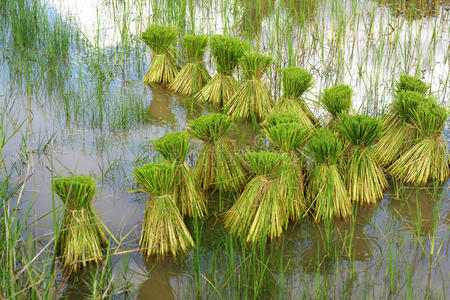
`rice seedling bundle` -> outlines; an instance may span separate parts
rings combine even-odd
[[[341,171],[343,144],[339,139],[337,133],[327,128],[321,128],[311,138],[306,150],[314,160],[313,168],[307,189],[307,197],[314,209],[314,217],[316,221],[326,220],[330,220],[335,217],[346,218],[352,214],[352,207],[350,198],[349,198]]]
[[[144,255],[148,257],[154,255],[158,257],[163,257],[170,253],[175,257],[179,252],[186,252],[190,247],[195,246],[193,240],[185,224],[171,192],[179,182],[176,177],[173,165],[166,163],[149,163],[136,168],[134,174],[135,179],[144,192],[149,194],[146,204],[142,229],[139,245],[143,251]]]
[[[448,116],[448,110],[430,101],[430,102],[423,103],[412,112],[412,121],[417,132],[417,137],[414,141],[414,144],[408,149],[391,165],[389,169],[396,178],[406,184],[419,185],[423,185],[430,181],[434,181],[440,183],[445,183],[449,176],[448,150],[447,145],[442,136],[445,123]]]
[[[301,124],[307,127],[312,127],[319,122],[318,121],[308,107],[302,98],[303,94],[313,85],[312,76],[309,72],[299,67],[290,67],[282,69],[283,95],[270,113],[272,114],[283,113],[290,113],[298,116]]]
[[[349,140],[351,144],[349,148],[348,160],[345,172],[345,179],[350,199],[361,204],[374,204],[383,197],[383,190],[387,188],[388,184],[381,167],[377,162],[372,144],[378,138],[381,133],[382,127],[380,120],[373,117],[362,115],[357,115],[353,116],[347,116],[337,123],[338,130]]]
[[[226,106],[228,113],[233,119],[247,119],[251,118],[256,119],[262,119],[266,117],[272,108],[273,104],[270,94],[266,86],[262,80],[262,76],[267,70],[272,60],[270,57],[256,52],[249,52],[244,54],[240,61],[241,65],[246,81],[237,91],[235,95],[231,99]]]
[[[107,245],[107,239],[100,225],[100,221],[94,211],[92,206],[92,202],[96,194],[95,181],[92,177],[76,176],[77,177],[56,178],[53,184],[54,191],[65,204],[65,208],[62,225],[56,245],[56,252],[59,257],[65,269],[77,271],[78,268],[86,266],[88,262],[97,262],[101,260],[103,256],[103,250]]]
[[[189,150],[188,133],[184,131],[170,133],[152,142],[153,146],[157,152],[161,154],[163,158],[169,162],[174,164],[174,175],[177,179],[178,183],[172,192],[173,198],[183,216],[187,215],[191,217],[203,217],[206,213],[206,198],[193,176],[193,172],[185,160]]]
[[[200,187],[204,190],[212,188],[225,192],[233,192],[238,191],[245,185],[247,178],[243,160],[238,153],[233,150],[233,146],[231,142],[226,136],[232,124],[231,118],[225,114],[213,113],[208,115],[204,115],[190,122],[190,134],[201,141],[203,143],[203,147],[199,154],[194,171],[195,178],[199,181]]]
[[[412,91],[417,92],[425,96],[427,95],[430,89],[430,85],[429,85],[420,79],[416,77],[410,76],[405,74],[401,74],[398,82],[396,82],[396,93],[400,92],[401,91]]]
[[[291,113],[287,112],[285,113],[271,113],[267,118],[261,125],[262,125],[268,128],[275,126],[279,124],[292,123],[300,123],[300,119],[298,115]]]
[[[375,153],[379,164],[383,167],[388,167],[403,153],[411,146],[412,141],[416,138],[412,116],[414,111],[421,105],[428,102],[432,102],[432,100],[417,92],[400,90],[397,94],[397,98],[391,105],[391,109],[384,118],[382,123],[383,129],[380,137],[375,147]]]
[[[250,46],[247,43],[234,37],[230,37],[221,35],[215,35],[210,38],[210,46],[212,54],[214,58],[216,69],[218,73],[196,94],[196,98],[199,102],[217,105],[225,105],[232,98],[239,86],[237,80],[233,77],[233,73],[238,64],[240,59]]]
[[[150,26],[142,33],[141,38],[144,42],[151,50],[153,52],[150,66],[143,79],[144,83],[148,85],[154,83],[170,84],[176,76],[178,72],[178,67],[177,65],[175,51],[172,46],[176,40],[179,33],[179,29],[175,27],[166,25],[157,25],[155,24]]]
[[[208,41],[208,36],[204,35],[187,35],[182,38],[183,45],[187,58],[187,63],[176,76],[172,83],[170,84],[169,89],[174,92],[184,96],[188,96],[193,95],[203,88],[206,83],[210,80],[210,76],[205,67],[203,59]]]
[[[255,173],[255,177],[245,186],[244,190],[235,203],[225,214],[224,225],[232,234],[246,239],[247,243],[261,242],[281,236],[282,230],[288,225],[288,218],[283,197],[279,192],[279,170],[284,158],[281,154],[275,152],[265,151],[256,152],[248,151],[245,156],[247,162],[251,170]]]
[[[282,123],[269,128],[264,131],[271,144],[272,148],[278,151],[286,157],[280,169],[280,195],[284,200],[287,216],[294,220],[298,218],[302,212],[306,211],[306,206],[304,192],[304,176],[303,172],[304,160],[300,152],[302,147],[309,137],[308,128],[297,123]]]
[[[349,114],[352,104],[351,98],[353,93],[352,89],[348,85],[340,84],[324,90],[321,101],[326,110],[330,113],[331,119],[329,123],[333,128],[334,122],[338,119],[340,115],[345,114]]]

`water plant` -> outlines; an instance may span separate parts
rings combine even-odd
[[[395,84],[395,89],[396,93],[398,93],[402,91],[413,91],[421,94],[425,96],[427,95],[430,89],[430,85],[423,81],[419,78],[405,74],[401,74],[398,81]]]
[[[448,179],[449,175],[448,150],[447,145],[442,136],[446,120],[448,116],[448,110],[432,102],[425,102],[415,108],[411,113],[411,118],[415,128],[417,138],[413,141],[413,145],[409,148],[391,165],[389,169],[396,178],[404,183],[416,185],[423,185],[430,181],[434,181],[442,184]]]
[[[136,168],[134,172],[134,176],[143,192],[149,194],[149,198],[147,199],[139,245],[142,250],[144,255],[148,257],[154,255],[160,258],[165,256],[170,253],[175,257],[178,253],[187,251],[190,247],[194,246],[194,242],[185,224],[171,192],[179,182],[175,176],[175,171],[173,165],[164,162],[162,163],[149,163]]]
[[[103,258],[103,251],[108,244],[106,237],[100,225],[100,221],[93,209],[92,202],[96,194],[95,184],[96,182],[92,177],[78,176],[72,177],[64,177],[55,179],[53,183],[53,188],[55,192],[64,203],[65,207],[61,229],[56,243],[55,250],[64,268],[70,271],[77,271],[81,267],[86,267],[89,262],[100,262]]]
[[[210,76],[205,67],[205,64],[203,60],[204,53],[206,52],[206,47],[208,43],[208,35],[186,35],[181,39],[186,56],[187,62],[179,72],[169,87],[170,90],[184,96],[190,96],[196,93],[210,80]]]
[[[312,127],[319,122],[310,110],[303,99],[303,95],[309,88],[313,86],[313,78],[311,74],[305,70],[299,67],[292,66],[282,69],[283,96],[278,101],[271,112],[271,114],[286,113],[297,115],[301,124],[307,127]]]
[[[182,216],[187,215],[191,217],[203,217],[206,213],[206,205],[207,199],[198,185],[193,176],[193,172],[185,160],[189,150],[188,133],[184,131],[170,133],[152,142],[152,144],[156,151],[167,161],[174,164],[174,175],[177,179],[178,183],[174,188],[172,192],[173,198],[180,210]]]
[[[155,83],[170,84],[175,78],[178,72],[178,68],[177,64],[175,51],[172,46],[179,34],[179,29],[173,26],[152,24],[142,33],[141,38],[144,42],[152,51],[152,61],[143,79],[144,83],[148,84]]]
[[[264,127],[269,128],[273,126],[275,126],[279,124],[290,123],[300,123],[300,119],[298,115],[291,113],[286,112],[288,113],[271,113],[267,118],[262,124]]]
[[[352,208],[351,201],[348,195],[342,174],[342,167],[343,144],[336,133],[327,128],[319,128],[311,138],[305,150],[309,153],[314,160],[313,164],[313,168],[307,188],[307,196],[314,210],[314,217],[317,222],[323,220],[327,221],[331,220],[335,217],[348,218],[352,213]]]
[[[272,61],[272,59],[268,56],[252,51],[244,54],[240,60],[240,63],[246,80],[239,88],[236,93],[226,105],[225,108],[228,114],[234,119],[256,119],[260,120],[266,117],[272,108],[273,104],[270,94],[266,86],[262,80],[262,77],[269,67]]]
[[[279,173],[284,157],[280,154],[275,152],[265,151],[256,152],[248,151],[245,156],[245,158],[250,168],[255,175],[244,188],[244,190],[235,203],[226,213],[224,219],[224,226],[234,235],[244,238],[248,243],[261,242],[280,236],[284,228],[287,226],[288,220],[283,196],[279,192]]]
[[[201,102],[221,106],[227,104],[238,88],[239,84],[233,76],[233,73],[238,64],[240,59],[244,54],[248,50],[249,46],[246,42],[234,37],[222,35],[213,35],[210,39],[210,46],[212,54],[214,58],[216,69],[218,73],[196,94],[196,99]]]
[[[239,191],[246,183],[247,177],[242,157],[234,151],[231,141],[226,135],[232,125],[232,121],[230,117],[226,115],[217,113],[207,114],[191,121],[189,125],[189,131],[192,136],[200,140],[204,144],[198,156],[194,172],[195,176],[203,190],[213,189],[217,189],[218,191],[231,192]]]
[[[321,102],[326,110],[331,114],[331,119],[329,123],[332,127],[334,122],[338,119],[341,114],[348,114],[352,106],[352,100],[351,100],[353,92],[350,86],[343,84],[339,84],[324,90],[321,100]]]
[[[377,118],[364,115],[356,115],[342,118],[336,125],[337,129],[349,140],[351,144],[348,150],[348,159],[345,174],[345,179],[350,199],[361,204],[373,204],[383,198],[383,190],[387,188],[388,184],[381,167],[378,163],[376,159],[373,147],[373,143],[380,136],[382,129],[381,121]]]
[[[303,171],[305,167],[305,157],[302,151],[303,146],[309,138],[309,129],[298,123],[282,123],[265,129],[264,132],[271,144],[271,148],[286,156],[280,168],[280,177],[279,192],[284,201],[284,205],[286,209],[286,215],[293,220],[297,219],[301,214],[307,211],[306,201],[304,196],[305,178]]]

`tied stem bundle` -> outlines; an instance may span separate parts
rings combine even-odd
[[[240,237],[245,238],[248,243],[261,242],[278,237],[286,227],[289,219],[286,213],[285,205],[283,197],[279,192],[280,177],[279,172],[284,158],[280,153],[265,151],[256,152],[248,151],[245,157],[249,165],[250,169],[254,172],[255,176],[245,187],[243,192],[233,206],[226,212],[224,221],[225,227],[233,234]]]
[[[271,57],[255,52],[249,52],[244,54],[240,61],[246,81],[237,91],[226,106],[229,115],[234,119],[249,119],[251,118],[260,120],[266,117],[272,108],[273,102],[266,86],[262,80],[262,77],[269,67],[272,61]]]
[[[174,170],[173,165],[166,163],[149,163],[136,168],[134,174],[135,179],[145,193],[149,194],[146,204],[142,229],[139,246],[143,251],[144,255],[148,257],[154,255],[161,258],[170,253],[175,257],[180,252],[186,252],[190,247],[195,246],[193,240],[187,228],[172,196],[171,192],[179,182],[174,176]]]
[[[96,194],[95,181],[92,177],[76,176],[77,177],[56,178],[53,184],[54,191],[65,204],[65,208],[61,230],[59,234],[55,250],[60,259],[62,264],[66,269],[76,271],[81,267],[85,267],[88,262],[97,262],[102,260],[103,256],[103,250],[108,244],[106,237],[100,225],[100,221],[93,209],[92,202]]]
[[[326,110],[330,113],[331,117],[329,124],[332,128],[336,120],[342,115],[348,115],[352,106],[352,100],[351,100],[353,92],[351,88],[347,85],[343,84],[340,84],[324,90],[323,95],[321,101]]]
[[[378,138],[381,133],[382,127],[380,120],[373,117],[362,115],[344,117],[337,125],[338,130],[350,141],[348,160],[345,173],[345,179],[349,193],[350,199],[361,204],[374,204],[383,197],[383,190],[387,188],[388,184],[381,167],[376,160],[372,144]]]
[[[396,178],[406,184],[419,185],[424,185],[430,181],[441,183],[445,183],[449,176],[449,166],[447,154],[448,152],[447,146],[442,136],[445,123],[448,116],[448,110],[432,102],[427,102],[417,107],[412,113],[412,119],[417,137],[414,141],[414,144],[407,150],[393,163],[389,169]]]
[[[313,84],[313,78],[311,74],[305,70],[299,67],[289,67],[282,70],[283,94],[271,112],[271,114],[288,113],[298,116],[300,123],[304,126],[311,128],[319,122],[308,107],[303,99],[303,95]],[[266,126],[266,123],[262,124]]]
[[[179,32],[178,28],[172,26],[162,25],[151,25],[142,33],[141,38],[144,42],[151,50],[153,52],[151,64],[143,79],[144,83],[148,85],[155,83],[170,84],[174,79],[178,73],[178,69],[175,52],[172,45],[175,42]]]
[[[264,130],[265,134],[269,140],[272,147],[281,154],[287,157],[283,162],[280,168],[280,197],[284,199],[286,211],[286,215],[293,220],[297,219],[302,213],[306,211],[306,202],[304,194],[304,185],[305,177],[303,173],[304,160],[301,151],[303,146],[309,137],[308,128],[296,123],[282,123]]]
[[[188,133],[184,131],[170,133],[152,142],[154,148],[167,161],[174,164],[174,175],[179,183],[174,188],[171,193],[175,202],[179,208],[182,215],[183,216],[187,215],[191,217],[202,217],[206,215],[206,198],[193,176],[193,172],[185,161],[187,155],[189,150]]]
[[[398,82],[396,82],[396,86],[395,90],[397,95],[400,91],[413,91],[421,94],[425,97],[427,95],[430,89],[430,85],[429,85],[420,79],[419,78],[404,74],[401,74]]]
[[[230,140],[225,136],[233,123],[229,116],[216,113],[207,115],[204,115],[190,122],[190,134],[201,141],[203,143],[203,147],[199,154],[194,170],[195,178],[199,181],[201,189],[206,190],[213,188],[219,191],[228,192],[235,192],[240,190],[245,185],[247,178],[242,158],[234,151]]]
[[[339,140],[337,133],[333,132],[326,128],[321,128],[311,138],[306,150],[311,155],[314,160],[313,168],[309,184],[307,188],[307,195],[315,210],[314,215],[315,221],[330,220],[336,217],[346,218],[352,214],[352,210],[351,201],[348,195],[342,175],[340,166],[342,162],[343,143]]]
[[[210,76],[205,67],[203,60],[204,53],[206,52],[206,47],[208,43],[208,36],[202,35],[187,35],[182,38],[183,45],[187,58],[187,63],[180,71],[168,88],[174,92],[184,96],[189,96],[193,95],[203,88],[210,79]]]
[[[230,37],[221,35],[215,35],[210,38],[210,48],[215,62],[217,73],[196,95],[196,99],[200,102],[221,106],[225,106],[235,93],[239,86],[237,80],[233,77],[233,73],[238,64],[239,60],[248,49],[249,45],[245,42],[234,37]]]

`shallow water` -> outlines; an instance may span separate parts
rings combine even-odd
[[[64,84],[22,76],[18,80],[13,70],[18,60],[4,59],[0,65],[0,84],[10,132],[24,122],[3,150],[5,166],[22,179],[27,178],[21,206],[32,204],[31,221],[36,221],[35,235],[44,236],[53,231],[53,220],[50,216],[54,205],[62,208],[50,189],[52,176],[75,174],[91,174],[98,179],[98,198],[94,205],[111,232],[119,239],[131,231],[117,251],[136,250],[145,202],[145,195],[129,193],[134,187],[132,173],[136,163],[153,160],[157,153],[146,143],[171,131],[184,129],[187,121],[205,113],[206,109],[170,94],[161,86],[146,87],[140,81],[149,63],[150,55],[142,44],[133,40],[151,19],[175,23],[186,19],[185,30],[212,34],[226,32],[252,38],[260,50],[278,58],[265,78],[274,95],[279,94],[277,69],[293,62],[313,73],[316,83],[306,96],[314,102],[324,89],[337,82],[349,83],[354,90],[353,106],[356,111],[380,114],[392,99],[392,82],[403,72],[412,73],[416,70],[431,86],[442,105],[449,105],[449,6],[445,3],[426,17],[408,21],[399,10],[392,11],[391,5],[365,1],[312,1],[307,15],[300,16],[282,1],[261,1],[261,6],[247,7],[240,1],[190,1],[194,10],[172,16],[169,8],[159,10],[154,7],[176,7],[176,3],[155,0],[149,4],[138,1],[74,1],[52,0],[47,3],[49,16],[63,20],[78,35],[71,42]],[[259,257],[265,260],[259,275],[247,265],[250,255],[224,232],[219,213],[215,212],[203,223],[198,249],[177,260],[153,261],[144,262],[138,252],[115,256],[114,275],[121,276],[121,263],[126,259],[129,265],[125,276],[133,286],[132,290],[138,299],[196,299],[200,288],[203,299],[220,298],[215,289],[230,297],[245,298],[245,286],[259,283],[267,298],[334,297],[405,298],[409,280],[414,283],[413,297],[449,295],[450,247],[449,243],[450,205],[448,183],[429,191],[412,188],[403,189],[398,201],[392,188],[386,192],[384,199],[375,206],[358,208],[354,229],[349,221],[336,221],[330,245],[324,242],[325,228],[305,219],[290,226],[280,240],[269,243]],[[243,122],[235,126],[233,135],[240,147],[260,144],[260,137],[250,124]],[[74,280],[62,293],[75,299],[85,291],[82,282]],[[190,163],[194,162],[201,145],[191,140]],[[435,238],[439,254],[430,260],[431,236]],[[312,102],[310,106],[317,116],[326,118],[325,112]],[[327,295],[315,294],[322,286],[328,286]],[[7,39],[2,41],[1,49],[10,49]],[[208,53],[208,71],[215,72]],[[434,213],[437,199],[441,199],[439,211]],[[198,288],[195,272],[201,273]],[[223,206],[229,206],[231,200],[225,198]],[[196,225],[188,221],[189,229]],[[47,50],[38,53],[45,57]],[[389,274],[396,280],[390,283]]]

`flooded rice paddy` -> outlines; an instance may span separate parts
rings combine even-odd
[[[178,25],[184,33],[208,34],[225,33],[250,41],[256,49],[275,58],[265,79],[275,98],[281,93],[279,69],[291,65],[298,65],[312,73],[315,83],[306,96],[310,109],[325,123],[328,115],[316,104],[323,90],[337,83],[348,83],[354,90],[353,111],[380,116],[393,98],[394,81],[403,73],[415,75],[428,82],[440,105],[449,107],[450,99],[449,61],[450,39],[450,5],[448,1],[349,1],[294,0],[266,1],[187,0],[179,1],[140,0],[26,1],[22,5],[6,0],[0,2],[0,58],[1,168],[3,215],[17,216],[3,223],[2,240],[11,227],[19,232],[16,242],[17,260],[11,276],[3,275],[0,297],[58,298],[217,299],[379,298],[400,299],[430,298],[443,299],[450,297],[450,201],[448,185],[413,188],[392,181],[381,202],[374,206],[358,207],[356,215],[347,221],[335,220],[331,226],[319,225],[307,218],[290,225],[281,238],[259,247],[247,246],[226,232],[222,224],[223,211],[235,201],[234,196],[210,194],[210,215],[203,221],[186,220],[197,247],[176,260],[144,261],[137,248],[146,199],[144,194],[129,192],[136,187],[132,174],[136,165],[159,159],[148,142],[173,131],[186,129],[186,122],[210,111],[192,100],[171,94],[162,86],[146,86],[141,82],[152,58],[149,50],[138,37],[150,22]],[[106,263],[78,276],[65,277],[54,261],[52,243],[63,207],[51,189],[52,178],[72,174],[92,175],[97,179],[98,197],[93,206],[102,218],[112,244]],[[232,135],[240,148],[259,145],[265,141],[251,123],[235,122]],[[191,139],[188,161],[193,166],[202,145]],[[211,55],[207,53],[207,68],[211,74],[215,73]],[[19,278],[14,288],[10,287],[12,278]],[[444,133],[449,141],[448,125]]]

